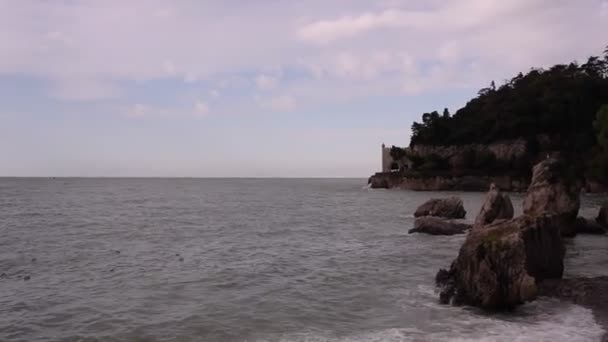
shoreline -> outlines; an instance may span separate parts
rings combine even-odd
[[[599,276],[597,277],[579,277],[562,279],[546,280],[539,284],[539,297],[555,298],[576,304],[591,310],[596,321],[605,331],[601,338],[601,342],[608,342],[608,295],[608,276]]]

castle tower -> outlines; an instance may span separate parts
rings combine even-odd
[[[390,172],[391,170],[391,163],[393,162],[392,158],[390,154],[390,148],[387,148],[385,144],[383,143],[381,147],[382,165],[381,171],[384,172]]]

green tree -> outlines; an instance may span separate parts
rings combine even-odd
[[[597,113],[596,119],[593,125],[596,133],[596,137],[599,147],[604,151],[602,152],[608,153],[608,105],[603,105]]]
[[[593,125],[596,133],[596,137],[598,145],[594,152],[594,155],[590,163],[590,169],[589,171],[592,177],[600,181],[608,181],[608,105],[603,105],[599,111]]]

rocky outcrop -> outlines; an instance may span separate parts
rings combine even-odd
[[[559,231],[554,225],[553,218],[544,216],[537,217],[523,216],[518,218],[490,225],[482,229],[475,229],[471,231],[461,248],[458,256],[449,270],[440,270],[436,279],[441,289],[440,299],[442,303],[469,304],[492,310],[510,309],[527,301],[533,300],[537,295],[536,281],[551,278],[561,278],[563,271],[563,259],[565,251]]]
[[[371,188],[376,189],[386,189],[399,188],[400,183],[402,182],[403,178],[401,174],[396,172],[389,172],[385,173],[381,172],[373,175],[368,179],[368,184]]]
[[[416,145],[407,149],[407,155],[416,158],[424,158],[433,155],[449,161],[449,164],[452,169],[460,169],[463,165],[470,154],[486,154],[491,153],[497,161],[508,162],[512,160],[523,158],[527,152],[526,142],[522,139],[492,143],[488,145],[484,144],[455,145],[445,146],[421,145]]]
[[[534,166],[532,180],[523,203],[523,208],[524,214],[535,216],[544,215],[553,215],[566,217],[574,220],[577,216],[580,205],[580,193],[581,187],[573,180],[568,180],[566,166],[561,159],[551,158],[545,160]]]
[[[608,202],[606,202],[601,206],[597,219],[596,217],[596,222],[605,227],[608,229]]]
[[[415,217],[428,216],[434,216],[453,219],[458,219],[466,217],[466,212],[464,208],[463,203],[461,199],[456,197],[449,197],[447,198],[435,199],[431,199],[424,203],[418,208],[414,214]]]
[[[567,167],[563,161],[557,158],[549,158],[534,166],[532,180],[523,203],[523,210],[524,214],[532,216],[540,216],[544,215],[553,216],[561,220],[561,231],[563,236],[574,236],[576,232],[574,224],[580,207],[580,198],[581,184],[577,182],[569,173]]]
[[[606,233],[606,228],[600,224],[595,221],[586,219],[581,217],[578,217],[575,222],[575,230],[576,234],[593,234],[600,235]]]
[[[500,189],[494,184],[492,184],[480,211],[475,221],[475,226],[482,226],[490,224],[496,220],[507,219],[512,219],[514,215],[513,205],[509,196],[500,192]]]
[[[466,224],[442,219],[437,217],[431,216],[426,216],[424,217],[420,217],[415,220],[415,224],[414,228],[409,230],[409,233],[424,233],[432,235],[449,235],[462,234],[471,228],[471,225]]]
[[[394,187],[398,188],[419,191],[486,191],[492,183],[497,184],[502,190],[514,192],[522,192],[527,190],[529,183],[526,179],[507,176],[473,176],[469,175],[461,176],[447,175],[445,176],[413,177],[404,176]]]

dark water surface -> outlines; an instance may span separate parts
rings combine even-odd
[[[519,308],[514,314],[488,316],[474,309],[439,306],[433,282],[438,267],[448,267],[465,237],[436,237],[406,233],[413,225],[412,213],[423,200],[443,194],[400,191],[368,190],[363,179],[346,180],[322,179],[16,179],[0,179],[0,275],[0,341],[478,341],[596,341],[602,333],[589,310],[571,304],[543,299]],[[567,275],[608,275],[608,237],[578,237],[568,245]],[[469,221],[474,218],[483,201],[482,193],[457,193],[464,199]],[[583,197],[583,213],[592,216],[600,198]],[[520,208],[521,197],[515,196],[515,205]]]

